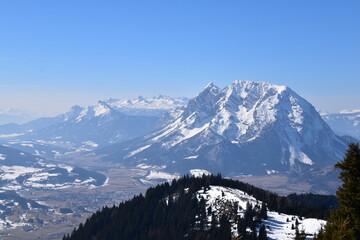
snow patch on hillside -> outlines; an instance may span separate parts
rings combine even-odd
[[[268,219],[263,222],[267,229],[268,238],[271,240],[279,239],[284,240],[292,240],[295,236],[295,230],[291,229],[292,223],[294,226],[297,218],[299,223],[298,229],[302,230],[303,228],[308,235],[312,239],[314,233],[318,232],[322,226],[326,225],[326,221],[318,219],[310,218],[301,220],[298,216],[291,215],[270,211],[268,211]],[[262,204],[262,202],[242,191],[237,189],[227,188],[229,187],[215,186],[211,185],[209,190],[199,190],[196,195],[198,199],[204,198],[206,203],[206,209],[210,206],[213,211],[217,214],[219,214],[224,204],[228,202],[237,203],[239,207],[238,215],[243,216],[247,205],[249,203],[253,206]],[[232,223],[232,227],[233,235],[237,235],[237,227],[235,223]]]
[[[155,171],[150,171],[149,175],[146,176],[146,179],[150,180],[159,179],[163,179],[167,181],[172,181],[170,180],[176,179],[180,177],[178,174],[170,174],[165,172]]]
[[[144,146],[133,151],[128,154],[127,157],[130,157],[143,151],[151,146],[151,144]]]
[[[161,146],[163,146],[167,148],[172,147],[178,144],[183,141],[193,137],[194,136],[198,134],[208,127],[210,124],[211,123],[207,123],[202,126],[202,127],[190,129],[188,128],[182,128],[178,137],[171,142],[169,143],[165,143]]]
[[[94,109],[94,116],[97,116],[104,115],[110,112],[110,109],[103,105],[103,104],[99,104],[95,106]]]
[[[202,177],[204,175],[210,175],[212,174],[208,171],[203,169],[191,169],[190,172],[190,174],[194,176],[195,177]]]
[[[26,133],[14,133],[12,134],[0,134],[0,138],[9,138],[21,136],[25,134]]]

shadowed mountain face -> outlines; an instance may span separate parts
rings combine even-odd
[[[261,82],[235,81],[229,86],[222,89],[210,84],[196,97],[189,100],[188,104],[175,118],[172,122],[161,129],[144,137],[139,141],[120,144],[104,148],[97,153],[109,155],[105,158],[114,161],[120,161],[127,165],[136,165],[140,164],[164,166],[169,171],[186,173],[189,169],[200,168],[215,172],[220,172],[228,174],[267,174],[279,172],[301,172],[305,169],[312,169],[331,165],[342,159],[346,146],[344,140],[334,134],[312,105],[289,88]]]

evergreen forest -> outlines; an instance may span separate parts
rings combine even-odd
[[[338,205],[336,197],[310,194],[304,194],[298,195],[294,194],[284,197],[243,182],[223,178],[220,174],[198,177],[191,177],[187,175],[174,180],[170,183],[166,182],[148,189],[145,196],[141,194],[121,203],[117,206],[105,207],[95,213],[71,233],[63,237],[63,240],[88,239],[98,240],[113,239],[153,240],[172,239],[233,239],[230,222],[236,223],[239,239],[263,240],[267,238],[266,229],[262,222],[267,216],[266,209],[288,214],[325,219],[328,215],[331,209]],[[263,202],[262,206],[252,206],[248,204],[243,217],[239,217],[231,206],[221,214],[215,215],[209,207],[207,210],[203,199],[198,200],[195,196],[196,192],[202,189],[208,189],[210,185],[229,187],[243,191]],[[210,215],[211,221],[208,221]]]

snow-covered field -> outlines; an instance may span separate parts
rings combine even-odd
[[[325,225],[326,221],[312,218],[302,219],[300,217],[271,211],[268,211],[268,219],[264,221],[266,227],[269,240],[292,240],[295,236],[295,229],[292,229],[292,223],[294,226],[297,218],[299,223],[298,229],[300,230],[304,229],[308,235],[308,239],[312,239],[314,233],[318,232],[322,225]],[[197,192],[197,197],[199,200],[203,197],[206,202],[206,208],[210,207],[216,213],[220,212],[224,203],[228,202],[237,203],[239,207],[238,211],[238,215],[243,216],[248,202],[253,206],[257,205],[261,205],[262,202],[247,194],[240,190],[219,186],[211,186],[207,191],[201,190]],[[232,224],[232,230],[234,235],[237,235],[237,228],[236,224]]]

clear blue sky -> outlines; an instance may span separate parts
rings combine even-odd
[[[73,104],[94,104],[97,100],[111,97],[122,98],[132,98],[140,95],[151,97],[160,94],[193,97],[208,83],[212,82],[220,87],[226,86],[236,79],[268,82],[281,85],[287,85],[314,104],[318,108],[333,111],[360,108],[360,1],[305,0],[263,1],[228,0],[224,1],[198,0],[91,1],[69,0],[1,0],[0,5],[0,108],[15,107],[50,113],[66,111]]]

